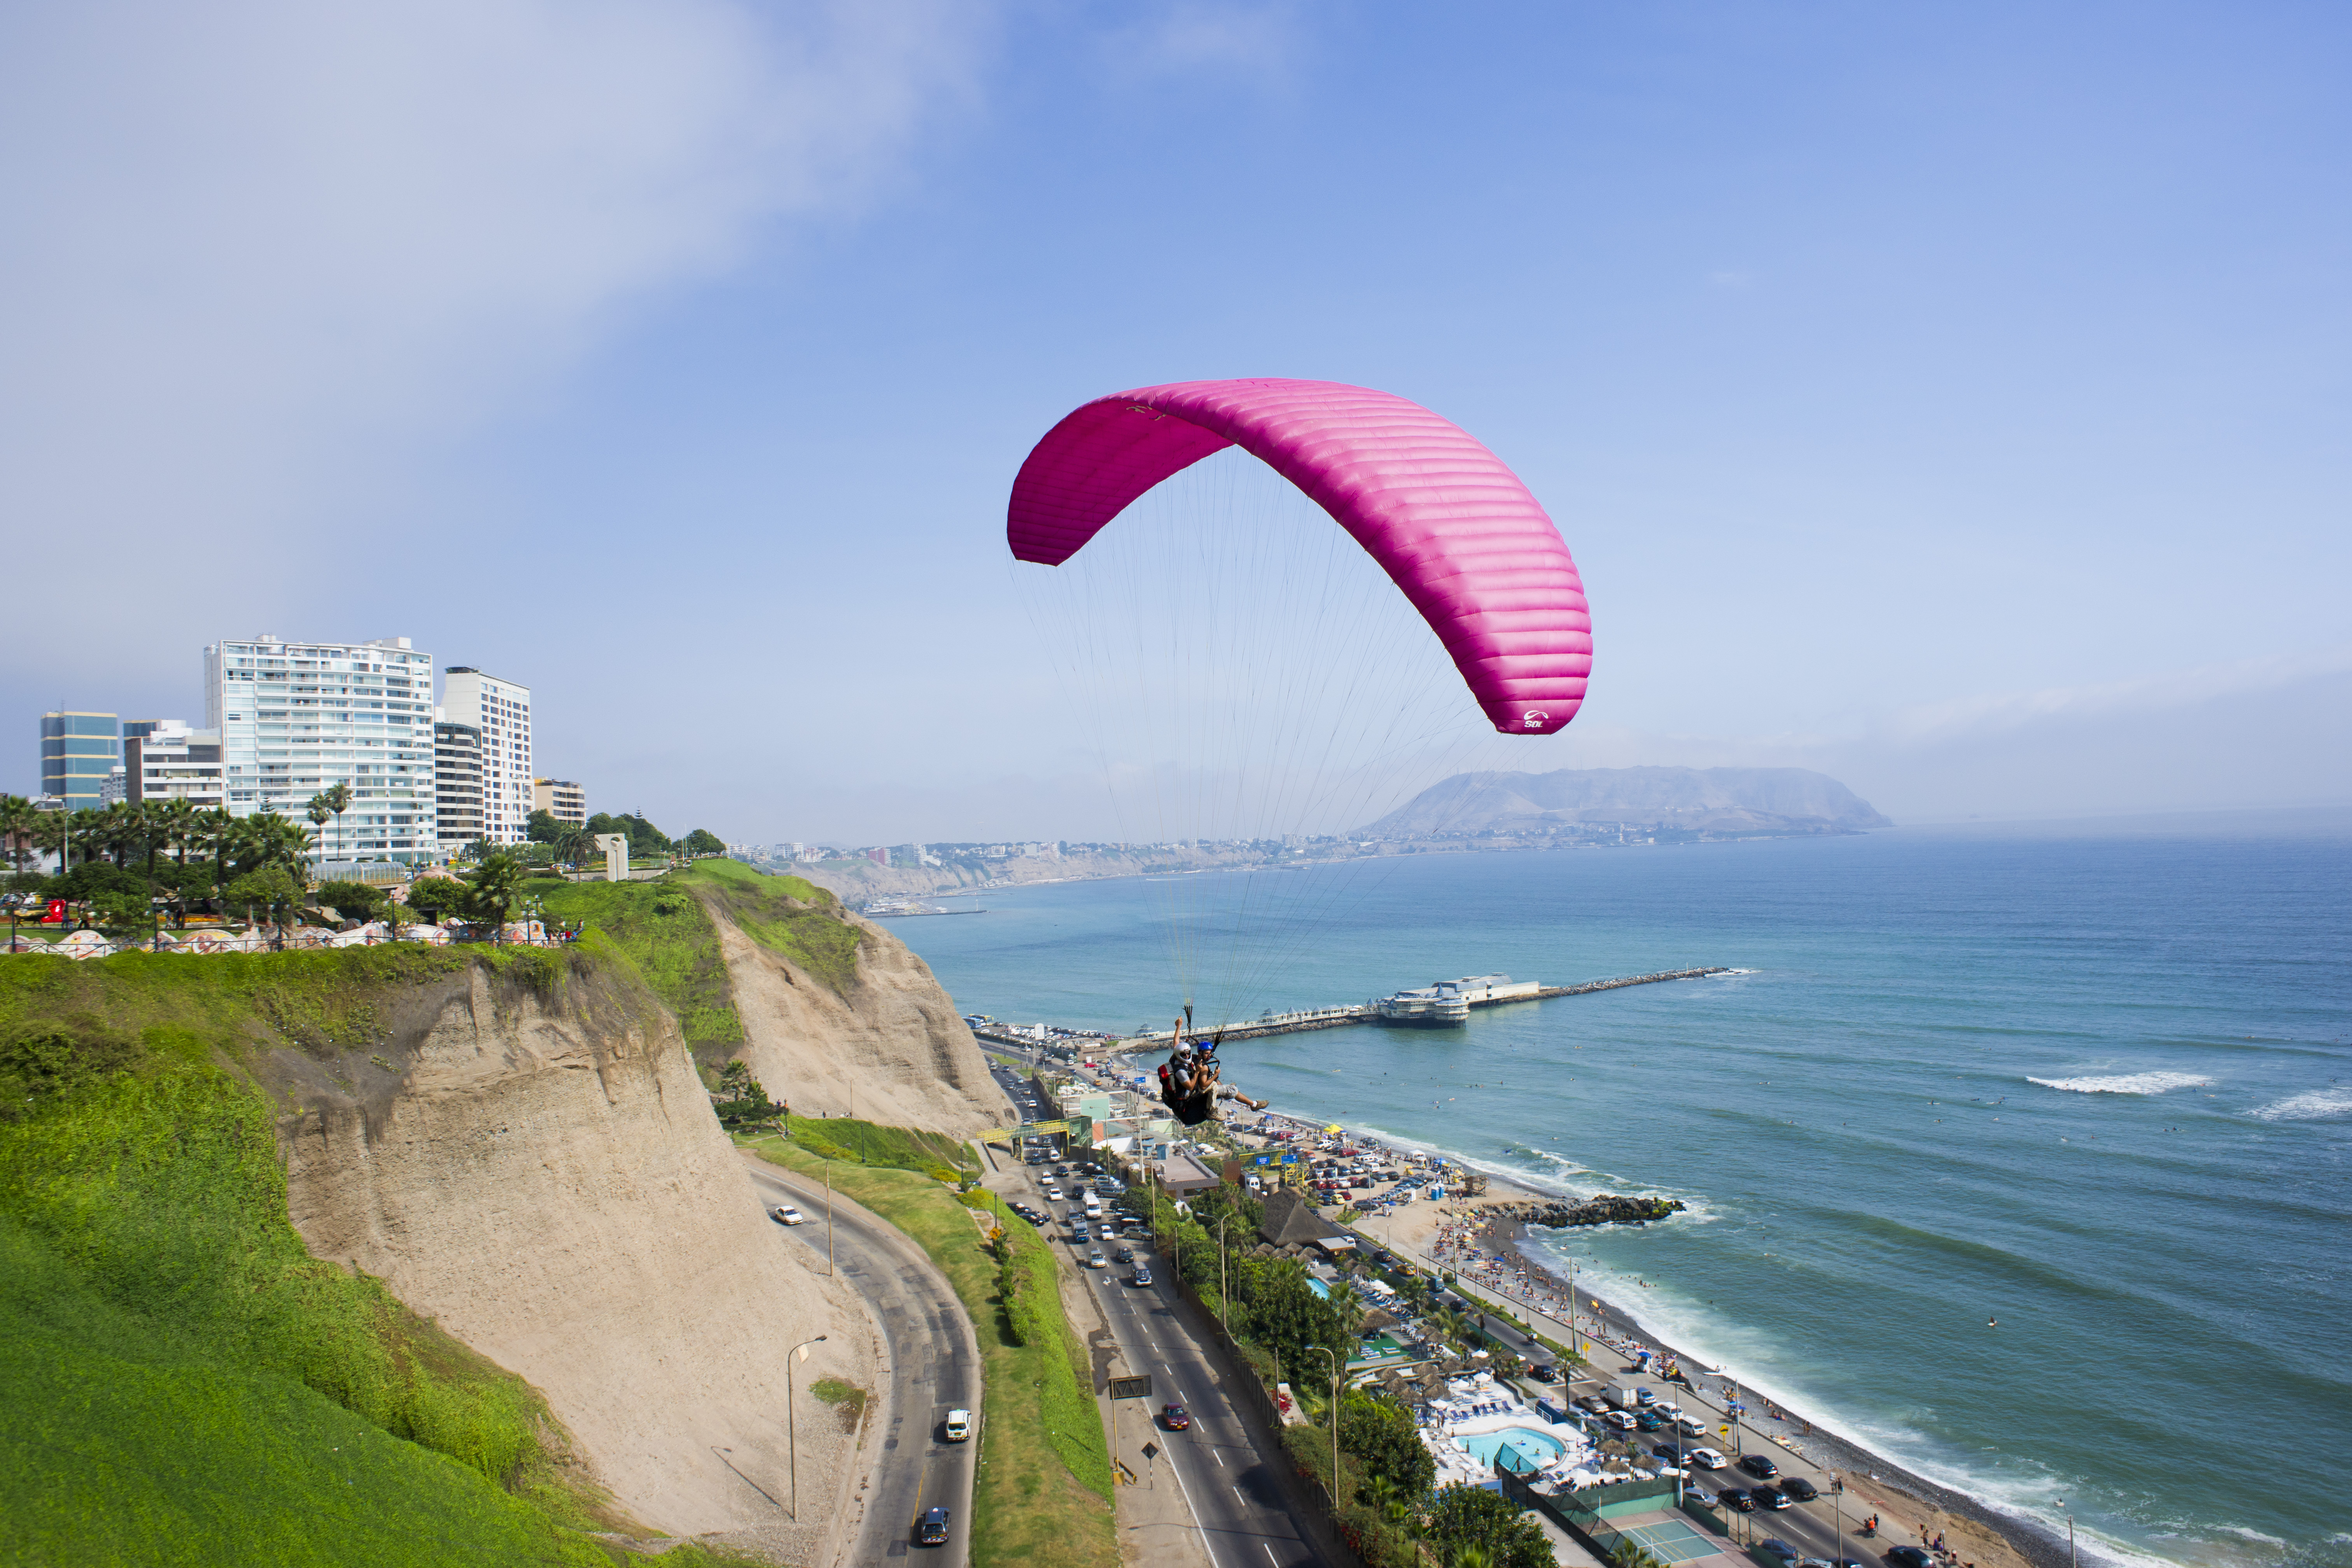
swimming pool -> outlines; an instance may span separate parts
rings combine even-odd
[[[1491,1465],[1497,1450],[1507,1445],[1535,1468],[1548,1465],[1562,1457],[1566,1451],[1565,1446],[1548,1434],[1532,1428],[1515,1426],[1481,1434],[1459,1436],[1458,1439],[1480,1463]]]

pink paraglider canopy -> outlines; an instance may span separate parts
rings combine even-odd
[[[1238,445],[1276,470],[1330,514],[1375,558],[1436,632],[1492,723],[1503,733],[1548,734],[1565,727],[1581,704],[1591,664],[1591,620],[1579,574],[1558,529],[1516,475],[1479,442],[1441,416],[1397,395],[1340,384],[1278,378],[1182,383],[1124,392],[1084,405],[1058,423],[1034,447],[1017,475],[1009,507],[1008,539],[1016,559],[1055,566],[1067,560],[1125,508],[1161,480],[1227,446]]]

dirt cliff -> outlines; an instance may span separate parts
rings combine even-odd
[[[859,1298],[803,1261],[813,1255],[765,1218],[694,1071],[673,1017],[619,964],[566,952],[499,970],[483,963],[378,1003],[372,1044],[346,1050],[282,1048],[266,1068],[288,1111],[280,1124],[290,1216],[315,1254],[382,1277],[407,1304],[541,1388],[616,1502],[647,1524],[680,1534],[726,1531],[805,1560],[818,1554],[856,1447],[832,1409],[811,1397],[811,1384],[827,1375],[875,1388],[877,1341]],[[794,1370],[801,1524],[788,1522],[787,1351],[822,1333],[828,1339]]]
[[[800,1115],[843,1115],[966,1137],[1016,1119],[955,1005],[921,960],[883,928],[827,902],[822,920],[852,943],[841,944],[809,963],[795,962],[785,947],[820,952],[813,943],[789,944],[761,938],[772,929],[763,911],[747,908],[727,889],[698,889],[718,931],[745,1041],[738,1053],[761,1084]]]

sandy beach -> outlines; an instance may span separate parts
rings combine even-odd
[[[1622,1376],[1639,1370],[1630,1352],[1644,1347],[1685,1371],[1688,1404],[1707,1409],[1709,1426],[1725,1419],[1726,1377],[1643,1328],[1636,1313],[1582,1291],[1571,1296],[1570,1280],[1550,1271],[1523,1242],[1527,1228],[1499,1211],[1513,1204],[1557,1197],[1489,1175],[1486,1194],[1442,1204],[1416,1203],[1352,1221],[1354,1230],[1422,1267],[1454,1270],[1459,1287],[1511,1312],[1538,1335],[1580,1350],[1595,1371]],[[1771,1443],[1807,1459],[1844,1482],[1854,1519],[1875,1512],[1883,1525],[1869,1557],[1893,1545],[1944,1542],[1948,1563],[1982,1568],[2065,1568],[2065,1543],[1920,1477],[1850,1440],[1822,1430],[1799,1412],[1750,1395],[1742,1423],[1751,1447]]]

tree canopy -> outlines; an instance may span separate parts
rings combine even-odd
[[[1479,1487],[1458,1484],[1446,1487],[1436,1494],[1426,1531],[1444,1561],[1455,1562],[1466,1547],[1478,1550],[1490,1568],[1549,1568],[1556,1561],[1548,1537],[1517,1505],[1500,1494]]]

